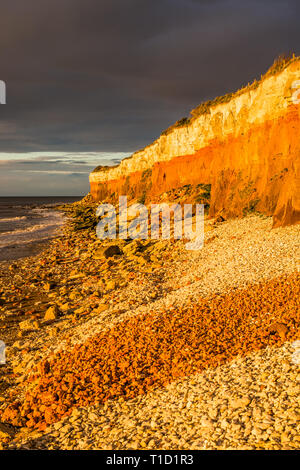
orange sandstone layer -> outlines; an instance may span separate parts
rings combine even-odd
[[[111,398],[121,397],[128,399],[147,392],[155,387],[161,387],[177,379],[224,363],[240,355],[244,356],[251,351],[283,343],[284,341],[299,337],[300,316],[299,305],[299,274],[294,274],[226,294],[213,296],[209,299],[201,299],[195,304],[182,310],[164,311],[159,314],[150,313],[129,319],[69,350],[59,352],[46,360],[40,365],[38,375],[32,377],[33,387],[27,393],[24,402],[15,402],[7,407],[1,418],[15,425],[23,425],[44,429],[46,425],[58,421],[75,407],[102,403]]]
[[[239,217],[250,211],[255,210],[274,217],[274,226],[294,224],[300,221],[300,108],[294,99],[296,81],[300,79],[300,60],[296,60],[280,73],[262,80],[258,86],[237,96],[233,95],[231,101],[212,106],[207,113],[199,116],[191,121],[188,125],[176,127],[166,134],[162,134],[157,140],[144,149],[123,160],[119,165],[113,168],[106,167],[90,174],[91,194],[98,201],[114,196],[125,195],[136,198],[140,197],[149,202],[153,196],[187,184],[211,184],[211,196],[210,215],[214,216],[221,212],[228,217]]]
[[[299,137],[300,123],[299,109],[295,106],[291,106],[285,116],[257,126],[238,137],[228,136],[225,142],[216,140],[192,155],[179,156],[167,161],[155,162],[151,170],[133,172],[118,179],[100,183],[91,181],[91,193],[96,200],[102,200],[110,196],[125,195],[136,198],[145,195],[148,202],[154,196],[186,184],[211,184],[211,194],[210,215],[214,216],[220,212],[229,217],[240,217],[250,210],[254,209],[265,214],[274,216],[274,226],[293,224],[300,221],[300,141]]]

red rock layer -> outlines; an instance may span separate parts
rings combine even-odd
[[[286,339],[299,338],[300,315],[299,306],[299,273],[285,278],[281,278],[223,295],[216,295],[209,299],[201,299],[195,304],[183,310],[164,311],[159,314],[151,313],[131,318],[71,349],[58,353],[41,364],[38,376],[31,379],[38,384],[28,391],[23,403],[17,402],[7,407],[2,417],[2,421],[7,421],[15,425],[44,428],[47,424],[55,422],[71,412],[74,407],[102,403],[111,398],[121,397],[128,399],[159,386],[163,386],[174,380],[229,361],[238,355],[244,355],[256,349],[283,343]]]
[[[196,184],[200,183],[211,184],[211,196],[210,215],[214,216],[221,212],[228,217],[239,217],[252,210],[256,210],[274,217],[274,226],[294,224],[300,221],[300,118],[299,107],[292,105],[285,116],[279,118],[254,127],[248,132],[237,137],[229,136],[223,141],[219,140],[211,141],[210,145],[201,149],[195,154],[176,157],[170,160],[155,163],[151,170],[134,172],[117,180],[113,180],[102,183],[91,183],[91,193],[96,201],[103,200],[109,196],[127,195],[137,198],[144,195],[149,202],[154,195],[188,184]]]

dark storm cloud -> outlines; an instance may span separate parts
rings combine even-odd
[[[0,152],[46,151],[125,152],[137,150],[157,137],[164,128],[184,115],[203,100],[234,90],[263,73],[278,54],[291,51],[300,52],[299,0],[218,0],[212,1],[186,0],[0,0],[0,55],[1,59],[0,78],[7,83],[7,105],[0,106]]]

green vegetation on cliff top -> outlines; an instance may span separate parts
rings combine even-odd
[[[217,97],[215,99],[203,102],[191,111],[189,117],[184,117],[177,121],[161,133],[162,136],[166,136],[176,128],[187,126],[194,120],[200,116],[205,114],[209,114],[211,109],[217,105],[227,103],[234,98],[252,90],[255,90],[263,81],[269,77],[277,75],[294,62],[300,61],[300,57],[295,56],[295,53],[290,55],[282,55],[278,57],[267,71],[259,80],[255,79],[252,83],[249,83],[244,87],[232,93]],[[115,165],[113,166],[100,166],[94,169],[93,172],[106,171],[119,165]],[[130,157],[124,158],[124,160],[129,158],[150,146],[152,143],[133,153]]]
[[[246,92],[256,89],[266,78],[276,75],[281,72],[286,68],[292,63],[300,60],[300,57],[296,57],[294,53],[293,55],[288,56],[282,55],[277,58],[272,65],[267,71],[259,80],[255,79],[252,83],[249,83],[244,87],[235,92],[231,93],[221,96],[215,98],[215,99],[204,102],[199,105],[190,112],[191,116],[189,117],[185,117],[177,121],[167,129],[163,131],[161,135],[166,135],[170,133],[174,128],[186,126],[195,119],[204,114],[209,114],[211,109],[212,108],[220,104],[227,103],[236,97],[241,95]]]

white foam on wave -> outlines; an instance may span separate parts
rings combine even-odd
[[[17,217],[5,218],[0,218],[0,223],[5,222],[12,222],[22,220],[26,220],[27,218],[27,216],[21,216]]]
[[[51,237],[55,234],[57,230],[63,223],[65,218],[62,214],[53,212],[47,211],[47,214],[45,211],[43,217],[45,221],[41,223],[41,221],[38,223],[29,227],[22,229],[4,232],[0,233],[0,249],[14,245],[21,245],[32,242],[45,240]]]

